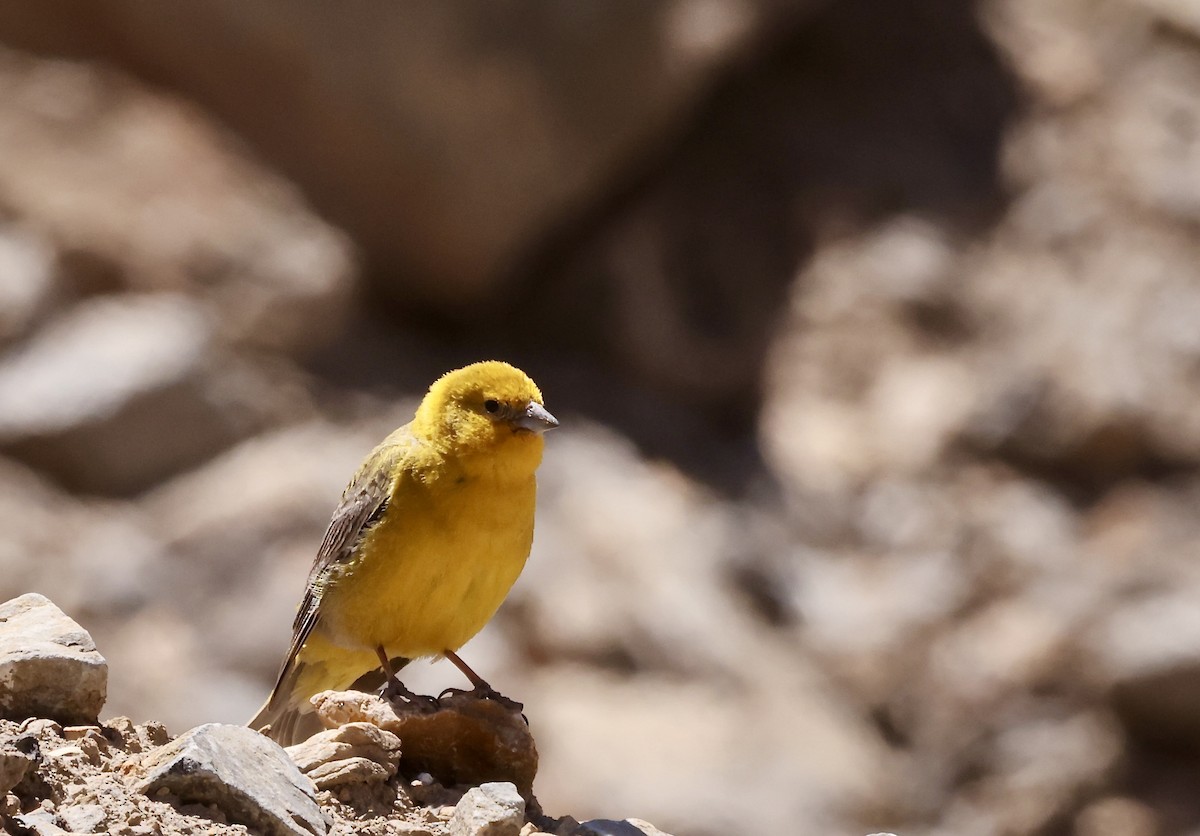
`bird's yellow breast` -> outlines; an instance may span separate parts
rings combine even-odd
[[[354,557],[322,596],[322,630],[333,643],[348,649],[371,650],[381,645],[390,656],[421,657],[459,649],[492,618],[523,568],[532,544],[536,487],[532,472],[512,474],[499,467],[471,473],[461,469],[443,469],[436,479],[426,481],[407,473],[401,474],[385,515],[363,538]]]

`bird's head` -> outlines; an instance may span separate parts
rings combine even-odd
[[[533,468],[540,461],[543,432],[558,426],[558,421],[544,407],[541,392],[531,378],[519,369],[500,361],[484,361],[443,374],[431,387],[418,408],[413,427],[419,435],[455,454],[490,454],[504,451],[533,458]]]

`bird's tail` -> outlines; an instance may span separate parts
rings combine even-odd
[[[310,702],[313,693],[304,693],[304,689],[298,688],[302,676],[309,666],[299,659],[295,659],[284,672],[268,699],[248,725],[285,747],[301,742],[321,730],[321,725]]]
[[[269,698],[248,725],[286,747],[303,741],[323,729],[311,701],[312,696],[327,690],[352,690],[374,691],[386,681],[374,652],[352,651],[333,646],[322,637],[312,636],[305,644],[302,651],[289,660]],[[403,658],[392,658],[391,665],[396,672],[410,661]]]

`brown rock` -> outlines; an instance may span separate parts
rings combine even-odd
[[[296,189],[256,162],[194,108],[142,88],[110,69],[63,61],[37,60],[0,47],[0,192],[27,225],[58,245],[58,280],[69,292],[94,293],[125,289],[194,293],[215,306],[221,333],[238,341],[286,349],[311,347],[335,332],[351,297],[355,268],[350,242],[311,212]],[[31,289],[41,262],[53,258],[23,249],[7,258],[0,241],[0,267],[21,267]],[[29,305],[14,296],[14,308],[0,312],[0,341],[8,319]],[[0,278],[0,302],[6,303],[5,281]]]
[[[35,765],[36,744],[30,745],[31,738],[10,738],[0,741],[0,796],[5,795],[23,779],[30,768]]]
[[[461,694],[441,699],[439,710],[427,714],[416,708],[392,704],[374,695],[349,691],[320,693],[313,698],[317,715],[324,725],[333,728],[352,722],[370,723],[394,734],[402,741],[401,769],[406,775],[427,772],[446,785],[507,781],[513,783],[525,799],[530,799],[538,762],[537,750],[527,723],[518,710],[507,709],[496,702]]]
[[[0,9],[0,35],[51,49],[84,48],[181,88],[215,111],[294,175],[373,256],[379,278],[451,306],[477,302],[517,260],[569,213],[611,188],[613,180],[681,124],[717,72],[757,38],[779,27],[786,11],[811,5],[768,0],[672,5],[621,3],[585,7],[523,4],[504,11],[484,5],[384,4],[344,9],[273,2],[213,8],[203,4],[167,7],[123,0],[99,7],[83,2],[61,2],[16,14]]]
[[[401,740],[390,732],[366,722],[353,722],[320,733],[299,744],[287,748],[286,751],[302,772],[308,775],[320,790],[349,783],[375,783],[385,781],[396,774],[401,752]]]
[[[97,651],[91,636],[44,596],[32,592],[0,604],[0,717],[17,720],[33,717],[50,718],[65,723],[94,724],[106,700],[108,663]]]
[[[1106,680],[1112,684],[1109,697],[1121,720],[1134,736],[1172,749],[1193,752],[1200,751],[1200,718],[1193,709],[1200,697],[1200,622],[1195,605],[1198,590],[1194,583],[1178,582],[1175,588],[1165,590],[1156,595],[1145,594],[1108,612],[1090,635],[1091,650]]]

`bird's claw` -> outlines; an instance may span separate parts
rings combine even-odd
[[[400,702],[420,711],[427,713],[435,711],[439,709],[438,698],[415,693],[406,687],[394,677],[390,677],[388,681],[380,690],[379,695],[390,702]]]
[[[509,698],[489,687],[477,687],[469,690],[456,688],[447,688],[440,693],[437,699],[439,702],[446,697],[468,696],[492,701],[511,711],[523,711],[523,704]]]

